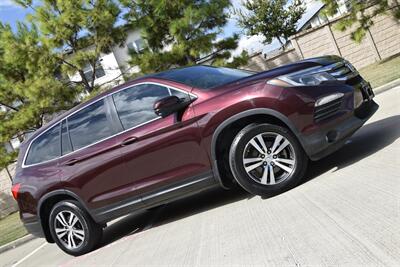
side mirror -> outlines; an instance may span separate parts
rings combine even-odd
[[[176,96],[169,96],[164,98],[163,98],[155,102],[153,107],[155,112],[158,116],[165,117],[176,112],[178,112],[182,110],[188,106],[191,102],[190,100],[181,99]]]

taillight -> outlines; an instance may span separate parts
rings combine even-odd
[[[15,200],[17,200],[19,191],[21,185],[22,184],[18,183],[14,185],[13,184],[11,191],[13,196]]]

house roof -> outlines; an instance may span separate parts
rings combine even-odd
[[[300,31],[305,25],[306,24],[323,8],[325,4],[319,1],[315,1],[309,4],[308,4],[305,12],[302,17],[299,21],[297,26],[297,30]]]

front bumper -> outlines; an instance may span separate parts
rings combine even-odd
[[[342,147],[349,137],[356,131],[378,110],[379,106],[371,99],[366,101],[353,111],[353,115],[337,124],[325,128],[310,135],[304,136],[301,137],[302,144],[306,152],[309,156],[311,160],[318,160],[332,153]]]

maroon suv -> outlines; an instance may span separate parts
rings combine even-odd
[[[267,195],[278,193],[297,185],[306,170],[308,159],[317,160],[335,151],[376,112],[378,106],[372,99],[374,95],[368,82],[364,80],[349,62],[337,56],[328,56],[306,60],[260,73],[206,66],[196,66],[171,70],[143,77],[117,87],[74,108],[40,129],[28,140],[21,145],[17,168],[12,191],[19,204],[21,218],[29,232],[39,236],[44,236],[48,242],[56,242],[61,249],[72,255],[80,255],[93,249],[101,238],[102,230],[108,221],[135,211],[152,208],[215,186],[226,188],[236,183],[252,194]]]

